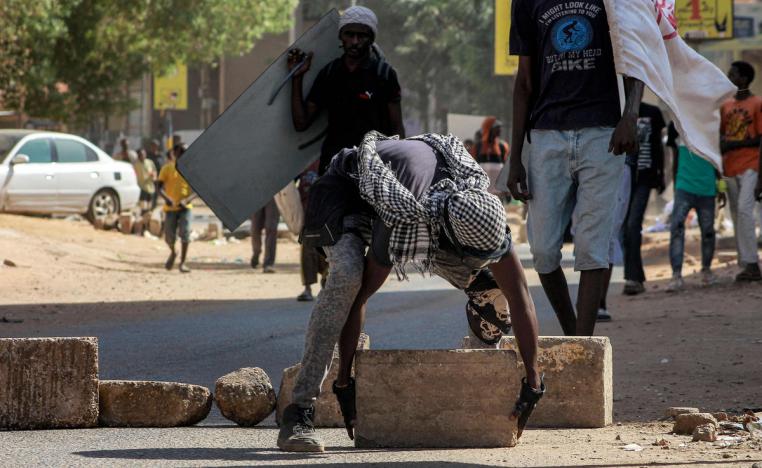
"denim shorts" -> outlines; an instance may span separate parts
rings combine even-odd
[[[179,230],[179,235],[181,242],[187,243],[190,242],[190,229],[191,209],[183,209],[185,210],[169,211],[165,212],[165,222],[164,229],[166,242],[170,244],[174,244],[176,240]]]
[[[595,127],[576,130],[532,130],[530,144],[525,145],[522,160],[527,171],[528,187],[533,198],[528,203],[529,211],[527,223],[527,232],[536,271],[541,274],[551,273],[560,267],[562,256],[561,251],[564,233],[574,212],[576,218],[574,243],[575,251],[575,271],[609,268],[609,246],[615,220],[617,196],[625,160],[625,155],[616,156],[607,151],[614,128]]]

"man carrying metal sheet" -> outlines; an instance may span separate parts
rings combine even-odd
[[[339,22],[339,37],[344,54],[321,70],[305,100],[303,96],[303,77],[310,67],[312,55],[295,48],[289,52],[288,65],[293,74],[292,85],[292,114],[294,127],[298,131],[303,131],[310,127],[316,116],[323,110],[328,111],[328,127],[321,151],[319,175],[324,173],[332,157],[342,149],[358,145],[367,132],[374,130],[390,135],[398,135],[404,139],[404,128],[402,120],[400,87],[396,72],[383,58],[378,48],[374,46],[378,23],[375,13],[366,7],[354,6],[345,11]]]

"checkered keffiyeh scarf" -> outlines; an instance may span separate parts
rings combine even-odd
[[[376,141],[392,139],[375,132],[371,132],[366,135],[357,151],[358,160],[356,176],[361,197],[373,207],[382,221],[392,228],[389,249],[389,254],[399,278],[406,278],[405,265],[411,264],[422,273],[431,272],[431,264],[438,246],[440,227],[445,215],[445,204],[449,202],[449,219],[458,241],[465,246],[484,251],[495,251],[504,240],[506,225],[504,210],[499,200],[487,192],[490,182],[488,177],[463,146],[459,139],[452,135],[426,134],[410,139],[425,142],[444,157],[449,176],[434,184],[418,199],[398,181],[391,169],[383,163],[376,150]]]

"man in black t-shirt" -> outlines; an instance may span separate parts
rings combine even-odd
[[[303,76],[310,68],[312,53],[307,54],[296,48],[289,52],[288,65],[291,71],[304,59],[304,64],[295,72],[292,82],[292,110],[293,124],[297,131],[303,131],[310,126],[320,111],[328,110],[328,130],[321,149],[319,175],[324,173],[332,157],[342,149],[358,145],[367,132],[375,130],[387,135],[398,135],[404,139],[404,130],[401,111],[401,91],[396,72],[382,57],[377,48],[372,47],[377,34],[377,18],[369,8],[354,6],[345,11],[339,23],[339,37],[344,54],[329,64],[320,71],[305,101],[303,97]]]
[[[510,158],[508,186],[514,198],[527,202],[529,209],[527,228],[535,268],[566,335],[593,335],[599,302],[609,269],[609,244],[613,228],[617,189],[625,161],[623,154],[638,151],[637,119],[644,83],[625,76],[626,104],[622,114],[606,13],[602,0],[571,2],[560,0],[513,0],[510,53],[520,57],[514,92],[513,154],[522,156]],[[575,269],[581,272],[576,316],[560,261],[564,231],[576,209]]]
[[[662,113],[658,107],[643,103],[640,107],[638,122],[639,143],[639,151],[637,155],[628,156],[628,163],[632,168],[633,178],[629,209],[624,228],[624,254],[625,282],[623,293],[629,295],[636,295],[644,292],[645,273],[643,267],[641,254],[642,230],[642,225],[651,190],[656,189],[660,194],[665,190],[664,167],[664,147],[662,138],[666,125]]]

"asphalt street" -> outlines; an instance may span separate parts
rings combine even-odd
[[[274,300],[193,302],[194,313],[184,313],[172,302],[150,303],[156,313],[146,319],[128,322],[111,323],[106,320],[88,324],[62,327],[41,326],[34,336],[95,336],[99,338],[100,379],[156,380],[184,382],[203,385],[213,389],[216,378],[241,367],[262,367],[278,389],[283,369],[299,361],[311,305],[289,298]],[[465,295],[440,279],[411,274],[410,281],[400,282],[391,279],[369,303],[365,332],[370,335],[372,349],[411,349],[456,348],[466,333]],[[35,453],[34,460],[55,464],[56,457],[65,456],[74,464],[101,465],[124,459],[123,453],[107,463],[108,451],[98,452],[116,444],[133,446],[127,458],[135,461],[140,450],[139,440],[152,432],[148,430],[98,430],[83,431],[43,431],[31,433],[0,433],[0,439],[26,441],[21,444],[1,444],[14,449],[7,456]],[[527,276],[538,313],[541,335],[558,335],[561,331],[534,272],[530,267]],[[56,442],[69,433],[98,455],[83,450],[69,450]],[[210,430],[230,424],[215,409],[201,425]],[[577,276],[572,272],[570,257],[565,253],[564,262],[573,296],[576,292]],[[267,439],[259,444],[264,448],[272,442],[266,432],[247,433]],[[518,246],[522,259],[529,265],[529,253],[525,246]],[[124,434],[129,440],[115,442],[107,434]],[[162,315],[163,307],[174,312]],[[188,465],[192,458],[179,458]],[[195,438],[207,433],[200,429]],[[150,305],[139,303],[134,307],[146,307]],[[272,416],[265,424],[272,424]]]

